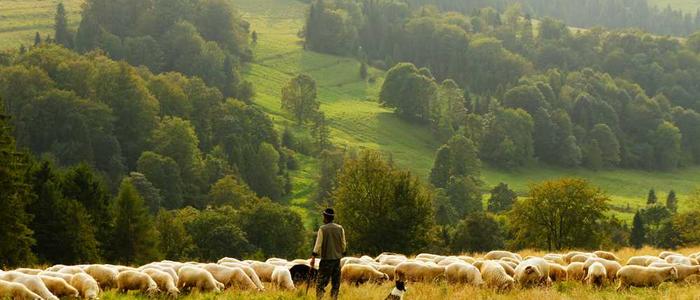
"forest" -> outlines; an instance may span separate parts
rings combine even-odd
[[[258,39],[271,38],[258,32],[232,2],[223,0],[86,1],[77,28],[68,26],[65,6],[57,4],[52,36],[36,34],[34,45],[19,45],[0,54],[0,265],[103,262],[137,264],[161,259],[186,260],[215,260],[224,256],[264,259],[272,256],[292,258],[308,254],[317,224],[317,209],[334,206],[347,230],[351,253],[446,251],[454,253],[508,249],[582,249],[640,247],[678,248],[700,244],[697,234],[700,195],[684,195],[682,210],[673,187],[650,189],[642,207],[614,207],[608,194],[587,180],[570,177],[541,181],[519,192],[506,182],[488,186],[482,173],[487,166],[510,173],[538,163],[568,170],[640,170],[665,174],[700,164],[700,107],[695,95],[700,94],[700,36],[693,16],[652,8],[643,1],[557,1],[555,6],[527,0],[520,4],[443,1],[351,0],[309,1],[298,37],[305,50],[358,60],[360,69],[342,70],[364,84],[377,83],[379,92],[373,102],[391,110],[392,117],[430,132],[434,151],[428,176],[422,177],[393,161],[392,154],[344,143],[335,138],[323,99],[325,86],[308,74],[296,72],[279,85],[275,105],[284,113],[285,123],[261,104],[254,84],[246,77],[253,62],[271,58],[256,56]],[[312,221],[289,202],[298,183],[297,173],[313,172],[313,188],[303,193]],[[616,217],[617,211],[635,215],[630,222]],[[568,221],[553,228],[545,225],[562,218]]]

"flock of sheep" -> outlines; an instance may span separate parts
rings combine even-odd
[[[700,252],[688,256],[666,251],[656,256],[632,256],[624,266],[616,255],[607,251],[585,252],[574,251],[564,254],[547,254],[541,257],[522,257],[518,254],[506,251],[492,251],[479,258],[467,256],[444,256],[424,253],[412,258],[399,254],[384,253],[376,257],[346,257],[341,260],[341,276],[344,281],[355,284],[393,280],[400,282],[431,282],[442,279],[452,284],[466,284],[485,287],[503,291],[515,288],[546,286],[556,281],[575,280],[597,287],[618,282],[618,290],[634,286],[654,287],[666,281],[700,283]],[[137,268],[125,266],[100,264],[69,266],[55,265],[44,270],[38,269],[22,268],[10,271],[0,271],[0,298],[57,300],[60,296],[97,300],[102,290],[116,289],[120,292],[139,291],[147,295],[165,294],[174,297],[194,289],[204,292],[220,292],[228,288],[261,291],[265,289],[263,282],[270,283],[273,288],[291,290],[315,274],[308,260],[300,259],[289,261],[278,258],[271,258],[264,262],[249,260],[243,261],[228,257],[212,263],[162,261],[150,263]]]

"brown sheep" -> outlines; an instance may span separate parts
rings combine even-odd
[[[457,262],[446,266],[444,273],[447,281],[447,282],[455,284],[468,284],[472,285],[477,286],[484,284],[480,271],[473,265],[462,262]]]
[[[421,282],[432,282],[444,276],[445,267],[430,263],[424,263],[415,261],[413,262],[404,262],[395,267],[395,280],[404,282],[408,281]]]
[[[194,288],[204,292],[214,292],[219,293],[224,288],[223,284],[215,280],[215,279],[211,273],[198,267],[192,266],[182,266],[178,272],[178,279],[177,288],[182,292],[185,288],[190,289]]]
[[[594,253],[597,257],[609,260],[616,261],[621,261],[621,259],[611,252],[599,250],[599,251],[592,252]]]
[[[622,267],[617,273],[617,277],[619,281],[619,285],[617,289],[619,291],[629,288],[630,286],[643,287],[654,287],[666,281],[675,281],[678,276],[676,268],[670,267],[660,268],[631,265]]]
[[[85,273],[78,273],[74,275],[69,283],[75,288],[79,291],[80,295],[83,299],[97,299],[100,292],[99,286],[96,280],[87,274]]]
[[[367,282],[375,282],[380,283],[389,280],[389,276],[386,274],[377,270],[371,266],[362,264],[345,264],[341,269],[341,276],[342,280],[358,285]]]
[[[567,279],[567,269],[561,265],[556,263],[549,263],[550,271],[550,279],[554,282],[566,281]]]
[[[493,288],[500,292],[509,290],[513,288],[515,283],[514,279],[510,276],[509,276],[501,265],[493,261],[482,261],[479,263],[480,267],[480,271],[485,284],[488,288]]]
[[[600,288],[605,284],[607,277],[607,272],[605,266],[599,262],[595,262],[588,267],[588,271],[585,280],[587,284]]]
[[[3,280],[0,280],[0,298],[16,299],[23,300],[42,300],[42,297],[31,291],[28,288],[21,284],[7,281]]]
[[[97,281],[100,288],[104,290],[116,287],[117,285],[117,277],[119,273],[116,269],[108,266],[102,265],[89,265],[84,269],[85,273],[86,273],[92,277]]]
[[[567,277],[569,280],[582,281],[585,277],[586,275],[584,269],[584,263],[578,262],[574,262],[569,264],[566,268],[567,273]]]
[[[79,294],[78,290],[73,287],[67,282],[63,279],[54,277],[39,275],[39,277],[52,294],[58,297],[65,297],[78,298]]]
[[[0,274],[0,280],[3,280],[21,284],[28,288],[28,289],[41,297],[46,300],[58,300],[59,298],[54,295],[46,286],[43,282],[38,275],[28,275],[23,273],[11,271]]]
[[[179,294],[179,291],[175,285],[175,281],[173,279],[171,275],[166,272],[156,268],[147,268],[141,271],[149,276],[150,276],[157,285],[159,290],[166,292],[173,298],[177,298]]]
[[[150,276],[146,274],[141,272],[128,270],[119,273],[116,278],[117,282],[117,286],[118,290],[125,293],[131,290],[140,291],[150,296],[154,296],[156,294],[160,291],[157,284]]]

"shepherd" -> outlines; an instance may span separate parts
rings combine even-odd
[[[317,299],[322,299],[325,293],[325,289],[330,280],[331,283],[331,295],[334,300],[338,299],[340,286],[341,274],[340,259],[345,256],[347,244],[343,227],[333,222],[335,215],[333,208],[328,208],[323,211],[323,224],[318,231],[311,258],[311,267],[314,268],[316,257],[320,257],[319,269],[317,278],[316,295]]]

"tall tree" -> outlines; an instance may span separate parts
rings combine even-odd
[[[642,247],[645,243],[646,235],[645,225],[641,215],[639,211],[637,211],[634,216],[633,221],[630,238],[630,243],[634,248],[638,249]]]
[[[551,250],[578,247],[599,247],[603,233],[600,224],[605,218],[605,213],[608,209],[609,198],[599,189],[590,185],[587,181],[581,179],[566,178],[557,180],[547,181],[531,186],[527,200],[516,202],[509,216],[514,229],[515,243],[520,247],[541,247]]]
[[[653,188],[649,190],[647,197],[647,205],[653,205],[657,203],[657,197],[654,189]]]
[[[153,225],[154,219],[149,213],[143,199],[133,185],[128,179],[124,179],[120,186],[118,195],[113,204],[114,224],[115,224],[110,245],[110,258],[114,261],[125,264],[135,263],[142,264],[158,259],[160,255],[158,248],[158,244],[159,234]]]
[[[34,200],[35,196],[26,180],[25,174],[29,166],[27,154],[17,151],[11,129],[7,123],[10,118],[3,114],[3,105],[0,105],[0,265],[10,267],[31,264],[34,259],[31,248],[36,242],[32,236],[33,232],[28,228],[33,217],[26,212],[26,205]]]
[[[297,122],[301,124],[318,113],[320,103],[317,99],[316,82],[309,75],[303,74],[299,74],[288,82],[282,89],[282,97],[281,102],[283,108],[292,113]]]
[[[167,209],[176,209],[181,207],[183,203],[183,183],[177,163],[172,159],[168,157],[160,155],[153,152],[147,151],[142,153],[137,163],[137,171],[142,174],[160,191],[163,201],[161,205]]]
[[[500,183],[492,189],[490,193],[490,197],[488,201],[488,211],[491,212],[498,213],[510,210],[513,204],[517,199],[517,195],[514,191],[509,188],[507,184],[503,183]]]
[[[677,213],[678,203],[677,197],[675,191],[671,190],[667,195],[666,204],[667,209],[673,213]]]
[[[56,43],[60,44],[67,48],[72,48],[73,44],[73,38],[68,29],[68,23],[64,4],[61,2],[57,4],[55,17],[54,30],[54,35]]]
[[[504,248],[504,235],[501,226],[496,219],[492,215],[481,212],[467,215],[464,219],[457,224],[451,239],[450,247],[453,252],[462,252],[466,251],[475,252],[483,252]]]
[[[142,173],[134,172],[130,172],[128,179],[137,191],[140,196],[144,199],[144,202],[148,208],[150,213],[153,215],[157,214],[161,207],[163,201],[159,190],[153,186],[153,185]]]
[[[290,208],[267,200],[263,200],[259,204],[246,207],[241,213],[241,228],[246,232],[249,242],[258,248],[265,256],[288,257],[292,257],[296,254],[300,254],[304,252],[302,248],[304,245],[305,239],[303,222],[300,216]],[[274,222],[276,226],[268,226]]]
[[[439,187],[444,187],[446,186],[450,176],[450,150],[448,145],[443,145],[437,150],[434,161],[433,166],[431,170],[430,177],[430,181],[434,186]]]
[[[351,252],[366,253],[380,253],[384,251],[400,251],[412,253],[425,248],[428,242],[428,233],[433,225],[432,195],[421,181],[409,172],[400,170],[383,160],[378,152],[365,151],[356,159],[348,160],[338,177],[338,183],[333,195],[338,222],[344,225]]]

